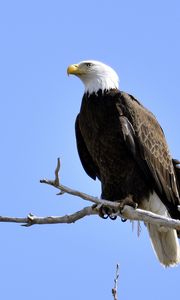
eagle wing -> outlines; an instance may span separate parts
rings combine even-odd
[[[119,111],[119,117],[124,138],[126,145],[137,162],[145,177],[149,182],[153,182],[153,184],[157,193],[165,204],[170,208],[175,205],[179,205],[180,203],[177,185],[177,175],[175,171],[173,162],[169,152],[165,137],[162,129],[153,114],[146,109],[132,96],[125,93],[121,93],[120,105],[116,104]]]
[[[79,122],[79,114],[78,114],[76,119],[75,126],[75,131],[77,147],[79,156],[83,167],[85,171],[91,178],[95,180],[97,176],[99,179],[99,175],[98,168],[94,162],[87,148],[80,129]]]

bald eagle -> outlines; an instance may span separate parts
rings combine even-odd
[[[102,191],[102,198],[112,201],[124,201],[122,200],[131,195],[133,203],[137,203],[139,208],[153,212],[163,216],[170,216],[175,219],[180,219],[180,213],[177,206],[180,205],[180,176],[179,161],[173,160],[170,154],[163,131],[154,115],[148,110],[133,96],[119,90],[119,81],[117,73],[109,66],[97,61],[88,60],[75,64],[69,66],[66,73],[75,75],[81,79],[85,86],[85,90],[82,101],[80,111],[76,119],[75,126],[76,137],[78,153],[83,167],[87,174],[93,179],[97,178],[101,181]],[[180,262],[180,250],[178,240],[178,232],[175,230],[156,225],[146,224],[154,250],[161,264],[165,266],[174,266]]]

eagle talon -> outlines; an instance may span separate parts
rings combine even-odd
[[[123,214],[123,210],[125,205],[127,205],[133,207],[135,210],[138,206],[138,205],[137,203],[133,201],[133,196],[131,195],[129,195],[129,197],[119,201],[120,203],[119,208],[120,214]],[[127,219],[122,219],[125,220]]]
[[[122,223],[123,222],[126,222],[128,220],[124,218],[121,218]]]
[[[107,207],[104,207],[104,205],[100,205],[99,207],[98,205],[99,216],[104,219],[107,219],[108,218]]]
[[[101,215],[99,214],[100,217],[104,219],[108,219],[109,216],[104,214],[103,216],[103,214]]]
[[[105,210],[103,206],[104,205],[98,204],[93,204],[92,207],[95,211],[96,210],[101,218],[106,219],[108,218],[108,215]]]
[[[117,216],[115,215],[109,215],[109,218],[112,220],[116,220],[117,218]]]
[[[104,219],[107,219],[108,217],[112,220],[116,220],[117,216],[113,214],[115,214],[115,212],[112,208],[111,210],[110,208],[103,205],[102,204],[99,208],[99,216]]]

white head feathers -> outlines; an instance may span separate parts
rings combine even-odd
[[[85,86],[85,92],[89,92],[90,94],[94,92],[96,93],[97,91],[101,89],[102,91],[107,90],[114,89],[118,89],[119,85],[119,79],[117,73],[109,66],[101,62],[96,61],[92,60],[86,60],[88,61],[83,61],[77,64],[76,64],[69,66],[67,70],[68,74],[73,74],[77,76],[81,79]]]

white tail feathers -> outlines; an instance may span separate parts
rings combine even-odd
[[[167,267],[177,265],[180,261],[180,252],[178,240],[176,230],[169,229],[156,226],[157,225],[148,224],[147,226],[152,244],[154,250],[161,264]]]
[[[152,245],[155,252],[161,264],[165,266],[165,267],[177,265],[180,261],[180,248],[179,244],[176,230],[166,228],[162,226],[149,224],[146,224],[148,229]],[[143,209],[165,216],[169,216],[166,208],[155,192],[153,192],[150,196],[149,200],[147,202],[143,203]]]

